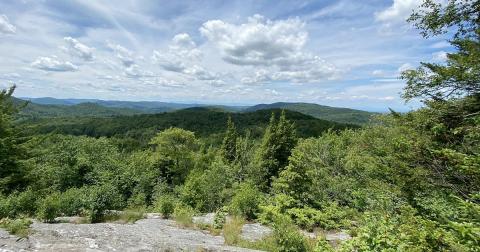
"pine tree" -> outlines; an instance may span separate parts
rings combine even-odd
[[[15,85],[9,89],[0,91],[0,192],[10,192],[13,190],[21,188],[26,182],[26,170],[19,162],[24,156],[24,152],[22,148],[20,148],[19,141],[15,129],[12,124],[12,116],[17,111],[12,101],[12,95],[15,89]]]
[[[262,143],[257,154],[257,160],[259,164],[259,167],[263,174],[263,177],[269,187],[272,181],[288,164],[288,159],[297,141],[294,124],[286,119],[285,112],[283,110],[277,123],[273,112],[269,123],[262,140]]]
[[[222,149],[222,154],[225,159],[229,162],[233,162],[235,160],[236,156],[237,134],[237,132],[234,124],[230,116],[228,118],[227,124],[227,128],[224,139],[223,138]]]

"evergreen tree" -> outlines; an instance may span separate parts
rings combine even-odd
[[[26,182],[26,170],[19,162],[24,156],[23,150],[19,145],[19,140],[16,131],[12,124],[12,115],[17,112],[12,100],[12,95],[15,89],[15,85],[7,90],[0,91],[0,192],[5,192],[7,193],[19,188]]]
[[[237,132],[234,124],[232,121],[231,117],[229,115],[227,123],[227,128],[224,139],[223,138],[222,149],[222,154],[225,159],[229,162],[233,162],[235,160],[236,156],[237,135]]]
[[[277,123],[274,113],[272,113],[269,124],[263,137],[261,145],[257,154],[257,160],[259,163],[260,170],[262,171],[264,180],[269,187],[274,177],[275,178],[288,164],[288,159],[297,141],[294,124],[286,119],[285,112],[283,110]]]

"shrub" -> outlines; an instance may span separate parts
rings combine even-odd
[[[134,208],[145,207],[147,200],[147,196],[146,194],[142,192],[137,192],[139,193],[135,193],[128,199],[127,204],[130,207]]]
[[[321,237],[318,237],[314,248],[313,251],[314,252],[332,252],[336,251],[334,249],[323,236],[319,236]]]
[[[31,190],[27,190],[19,193],[17,192],[12,193],[6,197],[0,197],[0,218],[5,217],[14,218],[22,214],[27,215],[33,215],[37,207],[37,193]]]
[[[163,215],[164,218],[169,218],[174,212],[175,208],[175,204],[176,202],[173,196],[169,195],[163,195],[159,197],[158,197],[155,202],[155,210],[159,212]]]
[[[89,196],[88,203],[89,218],[91,222],[99,222],[103,220],[103,217],[106,210],[112,210],[117,209],[121,207],[123,202],[123,198],[122,197],[114,186],[109,184],[98,186],[94,186],[90,187],[90,192]]]
[[[350,220],[353,214],[351,210],[347,209],[340,208],[336,203],[332,203],[326,205],[320,210],[308,207],[300,208],[296,208],[288,209],[287,212],[288,214],[295,223],[302,228],[310,230],[310,231],[317,227],[328,230],[342,228],[348,228],[350,225]]]
[[[60,212],[66,216],[70,216],[81,215],[84,210],[88,207],[87,203],[87,199],[88,187],[82,188],[73,188],[69,189],[60,195]]]
[[[6,218],[0,220],[0,227],[5,229],[11,234],[16,235],[21,237],[25,237],[28,236],[29,232],[29,228],[32,223],[32,221],[28,219],[24,218],[11,220],[11,219]]]
[[[280,217],[275,220],[273,236],[277,247],[277,251],[292,252],[304,252],[309,251],[310,248],[307,240],[291,222],[288,218],[284,217]]]
[[[213,228],[218,229],[222,229],[226,222],[227,212],[225,208],[223,207],[216,211],[214,218],[213,227]]]
[[[53,193],[45,198],[45,199],[41,201],[40,205],[37,211],[37,217],[41,220],[45,222],[53,222],[57,216],[61,214],[60,194],[58,193]]]
[[[239,215],[244,217],[249,220],[252,220],[256,218],[259,211],[259,206],[263,201],[263,195],[255,186],[250,183],[242,183],[236,191],[233,197],[229,206],[230,212],[235,215]]]
[[[181,204],[177,204],[175,207],[173,215],[176,222],[181,225],[186,227],[190,227],[193,226],[193,217],[195,213],[193,208]]]

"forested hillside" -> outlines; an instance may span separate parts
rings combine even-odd
[[[19,236],[28,236],[32,217],[47,223],[56,223],[63,216],[78,216],[84,222],[95,223],[113,221],[135,222],[147,212],[160,213],[162,218],[174,220],[184,228],[197,228],[224,237],[226,244],[268,251],[357,251],[480,251],[480,44],[479,1],[450,1],[443,4],[425,0],[422,11],[414,13],[409,20],[427,37],[446,33],[454,50],[447,54],[446,63],[422,63],[419,68],[404,71],[401,77],[407,83],[402,95],[405,100],[420,99],[425,106],[415,111],[377,115],[372,123],[361,127],[322,120],[297,112],[277,109],[240,113],[233,113],[206,108],[189,108],[170,113],[96,118],[87,117],[49,118],[15,121],[19,108],[11,101],[15,87],[0,92],[0,226]],[[240,236],[244,223],[258,222],[269,227],[274,231],[259,241],[247,241]],[[344,229],[352,238],[340,244],[331,244],[325,235]],[[213,225],[198,225],[193,223],[192,217],[202,213],[214,213]],[[124,210],[120,216],[112,214],[112,210]],[[307,231],[314,232],[315,237],[305,235]]]
[[[60,105],[43,105],[14,98],[14,102],[20,109],[19,113],[16,115],[16,119],[21,120],[25,120],[42,118],[61,117],[104,117],[124,115],[133,115],[142,113],[141,111],[127,108],[109,108],[93,103],[82,103],[70,106]]]
[[[261,104],[250,107],[244,110],[247,111],[254,111],[266,109],[285,109],[295,111],[315,117],[320,119],[344,123],[357,124],[365,124],[369,122],[372,117],[375,113],[359,110],[343,108],[332,107],[309,103],[288,103],[278,102],[280,103],[265,104]]]
[[[202,137],[209,137],[213,139],[221,139],[222,135],[226,128],[226,121],[230,117],[237,126],[240,132],[244,133],[248,130],[253,138],[257,138],[262,135],[268,123],[272,113],[279,114],[281,110],[263,110],[254,112],[242,113],[231,113],[216,109],[206,108],[190,108],[167,113],[153,114],[146,114],[130,116],[121,116],[106,118],[76,117],[34,120],[23,122],[23,126],[27,127],[30,133],[56,133],[74,135],[84,135],[94,137],[99,137],[104,136],[108,137],[127,138],[139,141],[143,144],[147,143],[156,133],[171,127],[176,127],[195,132],[196,135]],[[305,138],[318,136],[329,129],[334,130],[342,130],[348,128],[357,128],[360,126],[337,123],[318,119],[297,112],[285,111],[288,118],[294,122],[296,126],[298,135]]]

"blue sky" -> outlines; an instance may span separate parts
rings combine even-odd
[[[305,102],[386,112],[389,107],[403,112],[419,106],[418,101],[405,104],[399,95],[405,83],[397,78],[400,71],[418,66],[421,61],[443,61],[451,47],[440,38],[424,39],[405,21],[412,9],[418,8],[418,0],[407,0],[271,1],[248,0],[232,1],[96,1],[2,0],[0,6],[0,87],[6,87],[14,83],[18,86],[16,97],[94,98],[116,100],[146,100],[227,104],[245,104],[268,103],[279,101]]]

